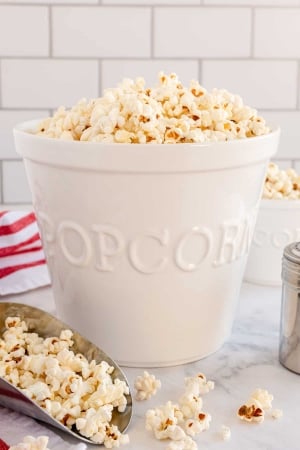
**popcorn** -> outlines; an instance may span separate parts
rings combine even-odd
[[[268,165],[263,191],[263,198],[268,199],[290,199],[288,200],[300,199],[300,176],[295,170],[291,168],[287,170],[280,170],[278,166],[272,162]]]
[[[187,420],[184,425],[185,430],[187,434],[193,437],[194,436],[200,433],[209,429],[211,418],[210,414],[206,414],[202,412],[201,411],[196,418]]]
[[[252,421],[261,422],[264,420],[265,410],[270,410],[269,414],[272,418],[277,419],[281,418],[283,414],[282,410],[276,409],[271,410],[272,406],[272,402],[274,398],[272,394],[271,394],[265,389],[258,388],[253,391],[250,398],[247,403],[239,408],[238,413],[238,417],[243,420],[250,422]]]
[[[222,425],[221,430],[221,435],[223,440],[225,440],[225,441],[230,439],[231,437],[231,431],[229,427],[225,425]]]
[[[198,447],[191,437],[193,437],[209,428],[211,420],[211,415],[202,411],[203,402],[200,393],[205,393],[214,388],[214,383],[210,381],[207,382],[205,375],[201,373],[193,377],[189,377],[185,379],[185,391],[179,400],[179,404],[173,404],[170,400],[164,405],[157,408],[148,410],[146,414],[146,429],[153,432],[157,439],[171,439],[173,442],[168,445],[167,449],[172,450],[194,450]]]
[[[105,90],[103,96],[89,101],[82,99],[68,111],[62,106],[54,113],[53,117],[47,118],[39,125],[37,134],[52,138],[57,138],[65,140],[75,140],[112,143],[183,143],[217,141],[223,141],[248,138],[270,133],[264,119],[257,115],[257,111],[245,105],[240,97],[225,90],[214,89],[209,93],[198,82],[193,80],[188,88],[182,86],[176,74],[166,75],[160,71],[158,85],[150,89],[145,87],[145,81],[142,77],[135,80],[125,79],[115,88]]]
[[[276,420],[281,418],[283,415],[283,411],[280,409],[275,409],[271,411],[271,415],[273,419],[277,419]]]
[[[116,426],[112,425],[108,427],[106,427],[106,435],[104,439],[104,444],[106,448],[119,448],[121,444],[122,445],[129,443],[129,439],[128,435],[122,434],[121,434]],[[101,443],[101,440],[95,440],[95,437],[92,437],[92,439],[95,442]]]
[[[209,391],[214,389],[214,382],[212,381],[207,381],[205,375],[201,373],[200,373],[193,377],[189,377],[185,378],[185,381],[186,391],[193,394],[195,396],[197,396],[208,393]]]
[[[154,432],[155,437],[160,440],[161,439],[165,439],[180,440],[185,438],[185,434],[182,428],[178,424],[180,417],[180,411],[177,404],[173,404],[169,400],[166,404],[158,408],[148,410],[146,414],[146,429]]]
[[[47,436],[41,436],[37,438],[35,438],[31,436],[25,436],[22,442],[15,445],[8,447],[12,450],[49,450],[47,446],[49,439]]]
[[[138,376],[135,381],[134,386],[136,390],[136,394],[135,398],[139,401],[144,400],[150,399],[149,398],[157,393],[157,390],[161,388],[161,381],[155,378],[155,377],[152,373],[151,375],[146,371],[145,370],[143,376]]]
[[[180,397],[179,401],[180,409],[184,417],[184,418],[188,418],[197,416],[202,412],[203,402],[202,398],[198,397],[191,393],[185,393],[184,395]]]
[[[254,398],[259,405],[262,409],[270,409],[272,406],[272,402],[274,398],[272,394],[268,394],[270,393],[266,390],[257,388],[251,395],[250,403]]]
[[[177,441],[172,441],[167,445],[166,450],[196,450],[199,448],[198,447],[196,443],[193,439],[188,436],[183,440]]]
[[[243,420],[250,422],[254,421],[255,422],[262,422],[264,419],[264,412],[261,408],[256,406],[255,404],[250,404],[252,405],[243,405],[239,408],[238,413],[238,417]]]
[[[82,435],[99,444],[103,443],[108,448],[114,448],[129,442],[128,436],[121,434],[117,427],[110,423],[115,408],[120,412],[125,411],[127,403],[126,395],[130,393],[126,382],[110,377],[114,370],[107,362],[103,361],[97,364],[95,360],[89,362],[82,354],[75,354],[70,348],[73,344],[71,330],[63,330],[58,337],[48,337],[44,339],[33,333],[28,332],[26,323],[17,317],[10,317],[5,320],[6,328],[0,341],[0,375],[18,388],[26,395],[43,408],[54,418],[69,428],[76,429]],[[28,437],[15,449],[20,450],[46,450],[47,440],[40,438],[36,441]]]

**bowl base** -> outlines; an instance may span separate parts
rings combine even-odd
[[[124,361],[116,359],[117,364],[122,367],[137,368],[152,368],[169,367],[187,364],[201,360],[215,353],[220,350],[226,341],[226,340],[212,350],[204,354],[198,355],[184,359],[175,360],[169,361],[155,361],[151,362],[147,361]]]

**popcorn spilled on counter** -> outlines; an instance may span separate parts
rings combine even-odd
[[[150,374],[146,371],[144,371],[143,376],[138,376],[135,381],[134,383],[134,387],[136,390],[136,394],[135,396],[136,400],[140,401],[149,399],[149,398],[157,393],[157,390],[161,388],[161,381],[157,379],[156,379],[155,375],[151,374]]]
[[[47,411],[51,416],[69,428],[77,431],[83,436],[89,438],[96,443],[103,444],[108,448],[118,447],[129,442],[128,435],[121,434],[117,427],[111,424],[112,414],[115,407],[120,412],[125,411],[127,403],[126,396],[129,392],[129,388],[125,382],[111,377],[114,368],[104,361],[97,364],[95,360],[89,361],[81,354],[76,354],[70,349],[73,344],[71,330],[63,330],[58,337],[41,338],[37,333],[28,332],[27,324],[18,317],[8,317],[5,322],[6,330],[0,340],[0,376],[4,378],[18,388],[26,395]]]
[[[115,88],[105,90],[103,97],[90,100],[83,99],[67,111],[63,106],[58,109],[53,116],[44,120],[38,127],[37,134],[47,137],[68,140],[113,143],[164,143],[168,144],[181,143],[199,143],[211,141],[223,141],[261,136],[270,132],[263,118],[258,115],[256,110],[245,105],[240,97],[231,93],[224,89],[213,89],[210,93],[196,81],[191,81],[189,88],[183,86],[175,73],[167,75],[160,71],[158,78],[158,85],[152,88],[146,88],[144,79],[140,77],[135,80],[125,79]]]
[[[271,415],[273,419],[277,419],[276,420],[281,418],[283,415],[283,411],[280,409],[275,409],[271,411]]]
[[[249,405],[244,404],[239,408],[238,413],[238,417],[242,420],[244,420],[248,422],[256,422],[261,423],[264,419],[264,411],[260,407],[256,405],[256,402]]]
[[[222,425],[221,428],[221,434],[222,440],[226,441],[230,439],[231,437],[231,430],[228,426],[224,425]]]
[[[240,419],[249,422],[256,422],[261,423],[264,419],[266,410],[271,410],[271,417],[278,419],[282,416],[282,411],[278,409],[272,411],[272,402],[274,398],[268,391],[263,389],[258,388],[253,391],[248,402],[240,407],[237,414]]]
[[[200,395],[207,393],[215,387],[213,381],[207,381],[204,374],[200,373],[194,377],[189,377],[185,378],[185,389],[184,393],[180,398],[178,403],[173,403],[169,400],[166,404],[146,412],[146,429],[153,432],[154,436],[159,440],[170,439],[172,442],[167,446],[166,450],[195,450],[198,448],[196,442],[191,438],[209,429],[211,420],[211,415],[202,411],[203,401]]]
[[[274,398],[274,396],[268,392],[269,391],[262,389],[258,388],[253,391],[253,392],[249,401],[250,403],[254,399],[259,405],[263,410],[270,409],[272,406],[272,402]]]
[[[300,199],[300,176],[295,170],[291,168],[286,170],[280,170],[277,164],[270,162],[268,166],[263,190],[263,199],[286,199],[291,200]]]
[[[22,442],[15,445],[9,447],[10,450],[49,450],[49,448],[47,447],[49,439],[47,436],[40,436],[36,438],[32,436],[25,436]]]
[[[188,436],[184,439],[179,441],[171,441],[167,446],[165,450],[197,450],[198,448],[197,444],[196,443],[193,439]]]

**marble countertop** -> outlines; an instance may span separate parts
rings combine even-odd
[[[244,283],[241,290],[239,306],[231,337],[219,351],[201,361],[175,367],[147,369],[162,381],[162,388],[156,395],[146,402],[135,402],[133,416],[129,429],[130,444],[124,447],[133,450],[157,450],[166,448],[167,442],[157,441],[145,428],[145,412],[149,409],[160,405],[169,400],[176,402],[183,392],[184,378],[202,372],[211,380],[215,380],[215,389],[203,397],[204,403],[203,410],[210,413],[212,417],[210,429],[197,436],[198,449],[263,450],[300,450],[299,412],[300,398],[300,377],[281,366],[278,360],[279,328],[281,289],[260,286]],[[241,421],[236,415],[237,410],[249,397],[252,391],[257,387],[266,389],[274,395],[273,407],[282,409],[284,416],[276,421],[269,416],[260,424]],[[39,307],[53,313],[55,309],[51,288],[43,288],[24,294],[2,297],[0,301],[15,301]],[[142,368],[123,368],[132,387],[136,377],[144,372]],[[228,442],[221,439],[220,430],[223,424],[231,427],[231,438]],[[61,433],[61,437],[72,446],[78,443]],[[6,430],[8,434],[14,435],[15,424],[11,423],[11,430]],[[47,434],[47,426],[41,425],[44,434]],[[4,410],[0,411],[0,421]],[[95,449],[95,446],[89,446],[90,449]]]

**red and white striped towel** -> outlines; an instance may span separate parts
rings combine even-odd
[[[42,286],[50,284],[50,280],[45,258],[35,216],[33,212],[15,211],[0,211],[0,295],[22,292]]]

